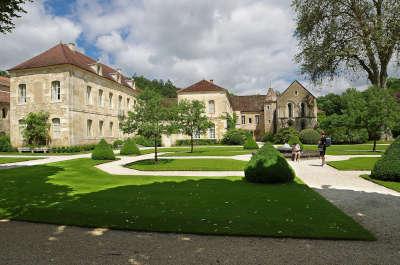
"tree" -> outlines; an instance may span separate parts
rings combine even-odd
[[[343,109],[343,104],[340,95],[329,93],[328,95],[322,96],[318,98],[317,99],[318,110],[320,110],[324,112],[327,116],[334,114],[341,114]]]
[[[298,40],[300,51],[296,56],[296,61],[300,63],[302,73],[308,75],[313,82],[319,81],[326,77],[335,77],[349,70],[354,73],[365,72],[372,85],[385,89],[388,75],[387,70],[390,60],[400,61],[398,55],[395,59],[393,54],[400,53],[400,1],[394,0],[293,0],[292,6],[297,14],[297,24],[295,35]]]
[[[162,98],[160,94],[150,89],[146,89],[138,96],[138,100],[135,109],[132,111],[128,112],[128,116],[121,121],[121,130],[125,133],[136,133],[149,138],[153,140],[154,144],[154,153],[155,151],[154,159],[157,163],[158,159],[157,139],[159,139],[162,134],[170,134],[176,130],[176,125],[171,121],[174,121],[173,112],[168,108],[163,106],[162,102]]]
[[[0,70],[0,76],[6,77],[10,77],[9,73],[6,71]]]
[[[23,5],[27,2],[31,2],[34,0],[2,0],[0,3],[0,33],[4,33],[3,34],[11,32],[13,28],[14,30],[15,25],[13,21],[14,18],[18,18],[21,17],[21,13],[26,13],[26,12],[22,6]]]
[[[177,89],[170,80],[165,81],[161,80],[155,80],[157,79],[152,80],[145,78],[147,77],[141,76],[135,76],[132,78],[134,78],[136,86],[140,89],[151,89],[156,91],[162,95],[162,96],[170,98],[176,98],[177,96]]]
[[[46,112],[41,111],[39,112],[32,112],[28,114],[24,120],[26,128],[23,131],[23,137],[26,144],[36,146],[47,145],[49,138],[49,133],[50,125],[48,121],[50,115]]]
[[[236,128],[237,118],[236,112],[235,114],[234,112],[231,116],[229,113],[226,113],[227,129],[228,131]]]
[[[206,115],[205,110],[205,106],[203,102],[197,100],[191,101],[183,100],[178,103],[176,115],[176,121],[180,132],[190,137],[191,153],[193,152],[193,142],[194,134],[204,134],[209,128],[213,126],[213,123],[209,121],[208,117]]]

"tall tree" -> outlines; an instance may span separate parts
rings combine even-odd
[[[150,89],[145,89],[138,97],[137,104],[133,111],[128,112],[128,117],[124,118],[120,123],[121,129],[124,133],[136,133],[149,138],[153,140],[154,144],[154,160],[158,162],[158,155],[157,140],[164,134],[170,134],[176,130],[176,126],[172,121],[177,120],[172,116],[174,112],[168,108],[163,106],[162,102],[162,98],[160,94]]]
[[[162,96],[170,98],[176,98],[177,96],[177,89],[172,82],[173,81],[167,80],[168,81],[159,80],[153,79],[155,80],[151,80],[143,76],[135,76],[132,78],[134,78],[136,86],[140,89],[151,89],[156,91],[162,95]]]
[[[0,33],[4,33],[3,34],[11,32],[13,28],[14,30],[15,25],[13,19],[21,17],[21,13],[26,13],[26,12],[22,6],[27,2],[31,2],[34,0],[1,0],[0,3]]]
[[[388,65],[391,60],[399,62],[400,42],[400,1],[396,0],[293,0],[292,6],[297,14],[297,24],[295,35],[298,39],[300,51],[296,57],[296,61],[300,63],[302,73],[308,75],[312,81],[319,81],[324,78],[337,76],[349,70],[354,73],[365,72],[372,85],[385,89],[388,75],[387,71]]]
[[[205,110],[205,105],[203,102],[196,100],[191,101],[185,100],[178,102],[176,119],[178,127],[180,132],[190,137],[191,152],[193,152],[194,141],[193,140],[195,134],[204,134],[213,124],[206,115]]]
[[[25,128],[23,131],[23,137],[26,144],[36,146],[47,145],[49,138],[49,133],[50,125],[48,120],[50,115],[46,112],[41,111],[39,112],[32,112],[28,114],[24,120],[25,124]]]

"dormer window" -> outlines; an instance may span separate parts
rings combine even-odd
[[[111,76],[116,82],[121,83],[122,77],[120,72],[115,72],[110,74]]]
[[[90,66],[95,73],[99,75],[102,75],[102,67],[101,62],[100,64],[98,60],[96,63],[90,65]]]

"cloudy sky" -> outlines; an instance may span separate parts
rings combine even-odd
[[[317,95],[333,91],[338,92],[350,86],[365,87],[366,83],[361,80],[339,79],[322,86],[312,86],[299,72],[299,66],[294,63],[293,57],[296,52],[296,41],[293,37],[294,23],[294,15],[290,7],[290,1],[275,0],[109,0],[37,0],[25,7],[28,13],[16,21],[16,28],[12,34],[0,35],[0,69],[7,69],[59,43],[75,42],[82,51],[89,55],[113,66],[122,68],[125,74],[130,75],[136,74],[159,79],[170,79],[179,87],[184,87],[203,79],[214,79],[216,83],[230,89],[237,94],[264,93],[269,85],[282,91],[294,80],[298,79]]]

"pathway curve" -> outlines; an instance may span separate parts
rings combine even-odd
[[[18,167],[29,166],[41,165],[51,163],[64,161],[82,158],[88,158],[92,155],[90,154],[79,154],[75,155],[71,155],[49,156],[44,156],[14,155],[1,155],[0,157],[8,157],[29,158],[40,158],[42,159],[38,159],[25,161],[10,163],[0,164],[0,169],[5,169]]]

